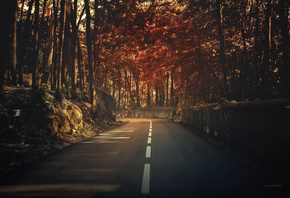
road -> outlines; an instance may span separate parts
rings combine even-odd
[[[0,178],[0,197],[109,197],[133,197],[172,197],[176,198],[207,197],[276,197],[280,187],[268,176],[250,166],[235,159],[215,146],[176,123],[167,120],[149,119],[127,119],[128,123],[117,128],[85,141],[75,144],[35,162],[29,164],[5,178]]]

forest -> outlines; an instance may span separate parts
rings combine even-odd
[[[101,89],[115,97],[118,107],[126,108],[139,107],[163,107],[192,106],[200,102],[209,103],[225,100],[237,101],[261,99],[290,98],[289,31],[289,2],[285,0],[10,0],[1,6],[1,48],[0,95],[3,91],[3,86],[31,87],[35,89],[45,89],[53,92],[59,100],[64,97],[70,99],[79,98],[94,104],[96,90]]]

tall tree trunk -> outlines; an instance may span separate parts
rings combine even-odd
[[[58,63],[57,42],[57,27],[58,22],[57,18],[58,8],[58,4],[59,2],[57,0],[57,4],[55,0],[53,0],[54,21],[53,24],[53,60],[51,68],[51,88],[53,89],[55,88],[57,83],[56,76],[57,76],[56,72],[58,67]]]
[[[227,73],[226,62],[225,52],[224,41],[224,37],[222,29],[222,14],[220,0],[218,0],[216,1],[217,13],[218,31],[219,35],[220,47],[220,56],[222,68],[223,73],[224,89],[224,95],[226,99],[230,98],[230,95],[229,90],[227,77],[228,77]]]
[[[288,14],[289,8],[288,1],[286,0],[280,0],[279,3],[279,11],[278,9],[281,26],[280,24],[281,29],[281,33],[282,39],[281,37],[282,43],[281,42],[282,51],[283,55],[282,56],[283,64],[282,62],[281,77],[281,85],[280,96],[284,98],[290,98],[290,74],[289,55],[289,44],[288,25],[289,27],[288,18]]]
[[[61,4],[60,21],[59,39],[59,49],[57,69],[57,83],[56,96],[57,100],[61,100],[61,92],[62,74],[61,75],[62,67],[62,60],[64,37],[64,26],[66,14],[65,13],[66,0],[61,0]]]
[[[255,23],[254,38],[254,56],[253,54],[254,62],[254,75],[257,77],[252,79],[252,85],[253,87],[252,92],[255,93],[255,94],[254,98],[255,97],[259,96],[257,95],[259,84],[258,82],[260,78],[259,65],[259,49],[258,45],[259,39],[259,25],[260,21],[259,18],[259,14],[260,0],[257,0],[256,3],[256,16],[255,14],[256,19]]]
[[[13,58],[11,71],[12,77],[12,84],[15,85],[17,84],[16,70],[17,64],[17,7],[18,7],[16,3],[15,13],[14,16],[15,20],[14,20],[13,37]]]
[[[32,24],[31,21],[31,14],[34,1],[35,0],[30,0],[28,4],[27,18],[26,19],[22,34],[23,35],[19,42],[20,46],[19,47],[20,49],[18,63],[18,82],[21,86],[23,83],[23,72],[24,60],[26,53],[27,48],[28,46],[28,42],[26,41],[30,40],[29,37],[29,33],[31,32],[30,28]]]
[[[35,0],[35,11],[34,28],[33,46],[33,63],[32,80],[32,86],[33,88],[37,88],[38,86],[38,60],[39,40],[39,0]]]
[[[72,62],[72,67],[71,80],[72,86],[73,96],[75,96],[76,88],[76,78],[77,80],[76,71],[76,50],[77,44],[76,46],[77,34],[77,23],[76,25],[77,10],[78,0],[75,0],[74,3],[74,8],[72,10],[72,22],[71,20],[72,28]]]
[[[139,85],[139,77],[137,74],[136,81],[136,88],[137,102],[137,107],[140,107],[141,106],[140,101]]]
[[[247,50],[246,37],[244,25],[244,18],[245,17],[241,16],[242,19],[241,24],[241,30],[243,41],[243,48],[244,46],[243,53],[243,64],[242,73],[241,82],[240,82],[242,86],[240,91],[242,91],[242,93],[238,94],[241,96],[239,97],[245,98],[243,97],[249,98],[250,96],[251,95],[246,95],[244,94],[248,93],[248,85],[249,79],[248,75],[251,75],[249,65],[248,54]]]
[[[69,81],[71,66],[71,60],[70,51],[71,53],[70,46],[70,29],[71,11],[71,1],[67,0],[65,2],[65,7],[64,12],[65,10],[64,25],[64,36],[63,45],[62,62],[61,72],[62,74],[61,80],[62,78],[62,82],[65,86],[68,100],[70,96],[69,91],[69,85],[70,81]]]
[[[51,42],[50,40],[51,36],[51,30],[50,26],[47,25],[46,15],[47,5],[47,0],[44,0],[43,3],[41,21],[41,23],[40,23],[42,31],[40,31],[39,38],[39,46],[40,46],[42,42],[44,47],[43,46],[42,61],[42,66],[41,68],[42,76],[47,73],[46,68],[48,64],[48,58],[50,53],[49,46]],[[41,85],[42,81],[43,78],[40,78],[38,84]]]
[[[147,106],[148,108],[151,104],[151,100],[150,89],[149,82],[147,85]]]
[[[267,0],[266,12],[265,31],[265,39],[264,43],[265,43],[264,53],[264,57],[263,76],[263,81],[262,86],[263,84],[262,91],[263,89],[262,97],[265,98],[269,98],[270,94],[270,62],[271,40],[271,32],[270,28],[271,28],[270,24],[271,10],[271,1],[273,0]]]
[[[173,70],[172,68],[171,75],[171,98],[170,96],[171,103],[171,107],[175,106],[174,105],[174,79],[173,74]]]
[[[94,40],[93,44],[93,48],[94,66],[94,70],[96,85],[98,87],[100,87],[102,83],[100,81],[99,64],[100,66],[99,51],[99,47],[96,45],[97,41],[98,40],[99,40],[99,44],[101,43],[98,29],[99,27],[99,16],[100,16],[98,12],[99,11],[98,7],[100,4],[98,0],[95,0],[94,7],[95,14],[94,23],[94,30],[96,34],[93,40]]]
[[[86,16],[86,40],[88,55],[88,61],[89,75],[90,93],[90,103],[93,105],[94,94],[93,89],[93,77],[92,60],[92,48],[91,33],[90,29],[91,27],[90,23],[91,23],[90,9],[89,0],[85,0]]]
[[[5,19],[0,21],[1,22],[0,27],[0,45],[1,43],[0,52],[2,65],[1,63],[0,68],[0,102],[3,98],[3,94],[4,76],[6,69],[7,64],[9,61],[10,53],[8,49],[9,49],[10,45],[10,40],[9,38],[12,33],[12,29],[11,24],[14,24],[15,18],[15,11],[17,3],[17,1],[15,0],[11,0],[6,2],[5,1],[5,6],[1,6],[0,9],[0,15],[1,19]]]
[[[168,106],[169,94],[169,74],[167,71],[166,78],[167,81],[166,82],[166,106]]]
[[[78,38],[77,41],[77,57],[78,63],[79,79],[80,79],[79,84],[80,91],[83,92],[83,87],[85,80],[84,71],[84,67],[82,63],[83,63],[82,59],[82,55],[81,51],[80,42]]]
[[[120,108],[121,100],[121,83],[122,75],[120,69],[118,71],[119,76],[118,89],[119,94],[118,95],[118,108]]]
[[[159,92],[158,85],[158,81],[156,81],[156,105],[158,108],[159,102],[159,94],[158,96]]]

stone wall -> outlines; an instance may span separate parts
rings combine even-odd
[[[175,114],[175,110],[170,108],[135,108],[131,110],[123,109],[117,109],[116,112],[117,117],[128,117],[145,118],[155,118],[168,119],[172,119]]]
[[[290,100],[271,100],[273,101],[257,102],[243,102],[220,107],[215,105],[213,105],[197,109],[183,109],[181,112],[182,120],[183,122],[193,126],[203,132],[216,137],[232,145],[241,149],[249,154],[257,157],[261,160],[273,165],[276,163],[283,164],[289,156],[290,150]]]

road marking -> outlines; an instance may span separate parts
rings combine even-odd
[[[149,137],[153,136],[152,135],[151,131],[150,133],[149,131]]]
[[[150,158],[151,156],[151,146],[147,146],[146,153],[146,158]]]
[[[128,131],[105,131],[108,133],[132,133],[135,131],[131,130],[126,130]]]
[[[149,131],[152,132],[152,128],[150,128]]]
[[[151,137],[148,137],[148,139],[147,144],[151,144]]]
[[[141,189],[141,194],[149,194],[150,190],[150,164],[145,164],[144,169],[142,184]]]

